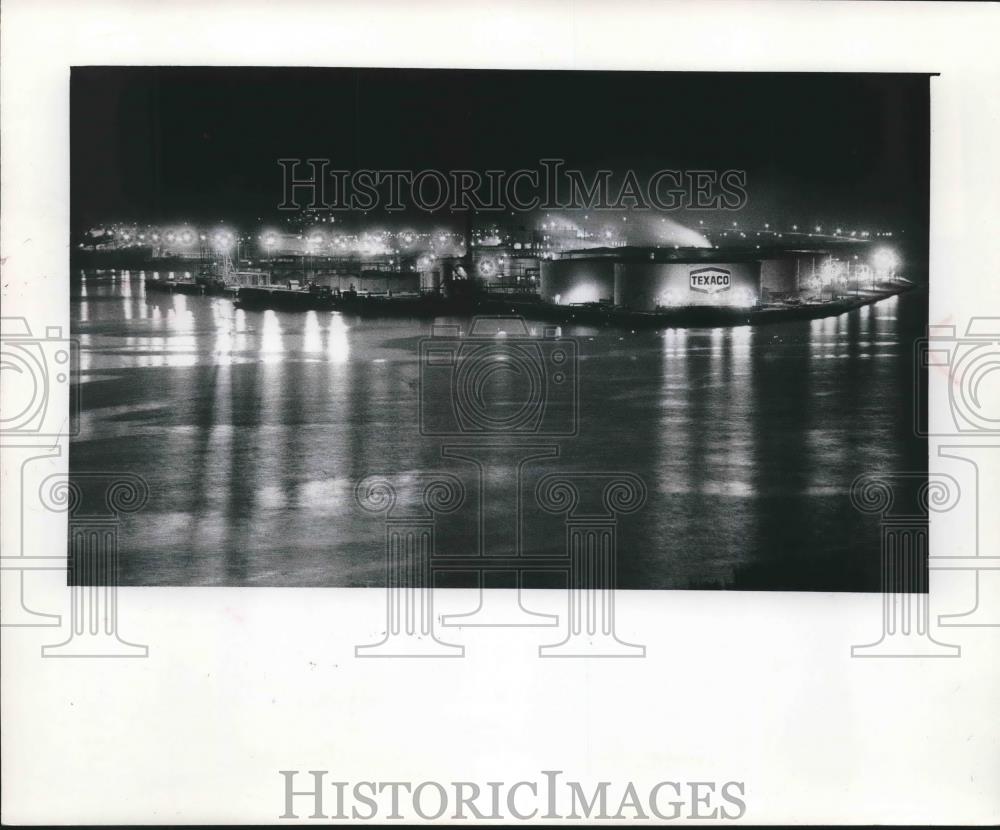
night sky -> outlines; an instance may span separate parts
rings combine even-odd
[[[892,229],[923,241],[927,233],[929,162],[929,78],[925,75],[667,73],[461,70],[87,67],[73,69],[71,84],[72,222],[76,230],[107,221],[253,222],[277,216],[282,183],[278,157],[330,158],[332,167],[344,169],[536,169],[540,158],[559,158],[584,171],[601,167],[650,173],[658,169],[745,169],[750,204],[736,217],[745,222],[799,223]],[[690,223],[691,217],[678,211],[672,218]]]

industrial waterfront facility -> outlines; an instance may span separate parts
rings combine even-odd
[[[514,311],[558,319],[596,319],[606,322],[692,321],[735,322],[772,319],[778,313],[823,317],[907,289],[897,254],[881,240],[892,232],[845,231],[748,229],[698,230],[695,244],[631,244],[625,231],[586,233],[573,223],[552,221],[531,229],[474,228],[469,220],[464,232],[370,231],[350,234],[316,226],[279,232],[267,229],[249,236],[224,228],[200,230],[187,226],[160,228],[115,227],[93,231],[73,251],[80,267],[121,267],[144,272],[153,289],[197,293],[231,293],[245,308],[346,308],[377,313],[446,313],[502,304]]]
[[[723,248],[660,248],[638,247],[606,248],[572,251],[541,263],[539,295],[543,301],[557,305],[601,304],[638,312],[652,312],[687,306],[746,308],[778,303],[831,300],[896,279],[896,258],[887,248],[872,252],[869,245],[842,246],[835,243],[807,246],[799,244]]]

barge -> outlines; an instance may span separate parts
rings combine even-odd
[[[235,295],[236,287],[217,280],[199,279],[174,279],[158,280],[154,279],[145,281],[145,287],[147,291],[201,296],[206,295]]]
[[[406,317],[432,317],[441,315],[470,313],[477,310],[477,303],[472,296],[447,298],[439,293],[385,294],[364,294],[353,291],[334,291],[324,286],[313,286],[301,287],[293,284],[286,286],[249,286],[240,287],[234,299],[235,306],[250,310],[267,309],[289,311],[337,311],[371,317],[401,316]]]
[[[538,298],[513,297],[485,292],[467,296],[449,298],[439,294],[393,296],[335,292],[325,288],[294,288],[273,286],[241,287],[235,298],[236,305],[244,309],[298,311],[314,310],[338,311],[364,317],[428,317],[475,314],[516,314],[532,320],[557,323],[629,328],[719,327],[753,325],[835,316],[913,289],[916,285],[904,280],[889,286],[831,300],[777,303],[750,307],[713,306],[684,306],[646,311],[638,311],[602,303],[563,305],[546,302]]]

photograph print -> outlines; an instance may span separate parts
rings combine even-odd
[[[882,588],[882,533],[887,516],[903,515],[918,529],[927,519],[926,379],[917,356],[928,321],[929,79],[926,74],[838,74],[87,66],[71,72],[71,338],[77,350],[72,381],[70,580],[138,586],[519,588],[528,607],[532,590],[586,584],[624,589],[879,592]],[[117,521],[117,547],[111,564],[90,567],[79,528],[97,515]],[[926,548],[902,550],[912,590],[926,590]]]

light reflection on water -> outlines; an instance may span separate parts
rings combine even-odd
[[[383,530],[353,500],[354,482],[375,471],[415,481],[424,470],[446,470],[464,478],[475,503],[475,469],[441,457],[442,440],[420,435],[417,423],[419,385],[418,342],[431,331],[429,320],[362,320],[330,312],[287,313],[236,310],[228,298],[149,293],[135,274],[114,279],[88,279],[73,298],[73,326],[81,346],[82,418],[70,455],[72,469],[127,470],[145,475],[152,491],[148,506],[123,528],[121,580],[126,584],[376,585],[383,580]],[[914,293],[834,318],[752,327],[629,332],[565,326],[562,334],[577,338],[582,408],[579,437],[559,440],[561,458],[526,466],[524,533],[531,553],[561,553],[565,534],[558,520],[533,507],[533,485],[543,473],[563,469],[632,471],[648,482],[649,504],[620,523],[619,583],[621,588],[722,587],[749,589],[878,590],[878,527],[849,508],[848,489],[855,476],[869,470],[926,470],[926,445],[911,435],[912,342],[926,321],[926,295]],[[467,553],[476,536],[475,518],[461,510],[438,528],[441,552]],[[509,504],[488,504],[492,519],[511,515]]]

